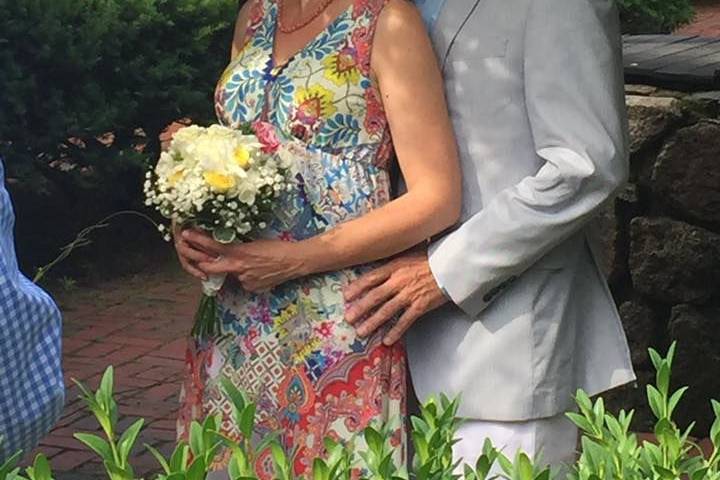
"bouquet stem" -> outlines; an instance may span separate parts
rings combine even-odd
[[[202,342],[217,336],[219,329],[217,311],[217,300],[215,296],[203,294],[200,300],[199,306],[195,316],[195,322],[191,334],[198,341]]]
[[[217,303],[216,297],[222,288],[227,275],[221,275],[210,275],[207,280],[202,282],[202,290],[203,292],[197,312],[195,316],[195,323],[191,333],[196,340],[203,342],[215,337],[220,333]]]

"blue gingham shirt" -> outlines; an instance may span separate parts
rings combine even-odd
[[[18,269],[13,240],[14,216],[9,195],[5,188],[3,163],[0,158],[0,463],[19,450],[29,451],[34,448],[42,437],[49,431],[60,416],[64,402],[64,386],[61,365],[61,343],[62,321],[60,313],[51,297],[25,277]]]

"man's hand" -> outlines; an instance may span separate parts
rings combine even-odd
[[[348,286],[345,291],[345,298],[349,305],[346,314],[346,320],[352,325],[357,325],[358,335],[368,336],[402,312],[398,321],[384,337],[384,344],[390,346],[397,342],[419,317],[445,304],[448,301],[439,287],[430,269],[427,253],[424,249],[407,253],[364,275]]]

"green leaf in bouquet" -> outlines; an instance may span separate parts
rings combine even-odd
[[[237,238],[237,233],[234,229],[230,228],[217,228],[212,231],[212,235],[214,240],[222,244],[229,244],[234,242]]]

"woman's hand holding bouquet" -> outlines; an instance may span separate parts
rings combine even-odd
[[[192,229],[206,232],[219,244],[229,246],[234,243],[248,240],[266,228],[274,206],[282,194],[290,188],[283,146],[275,134],[273,126],[259,122],[236,129],[215,125],[207,128],[192,126],[179,130],[174,136],[168,151],[163,152],[155,169],[147,174],[145,185],[146,204],[157,209],[161,215],[171,221],[176,230]],[[192,334],[202,340],[218,334],[215,298],[225,280],[225,273],[204,277],[202,298]],[[217,260],[218,252],[208,252],[204,258],[188,258],[192,262]],[[202,276],[203,272],[186,262],[196,275]],[[171,239],[171,230],[162,226],[167,240]],[[199,257],[197,252],[187,254]]]

